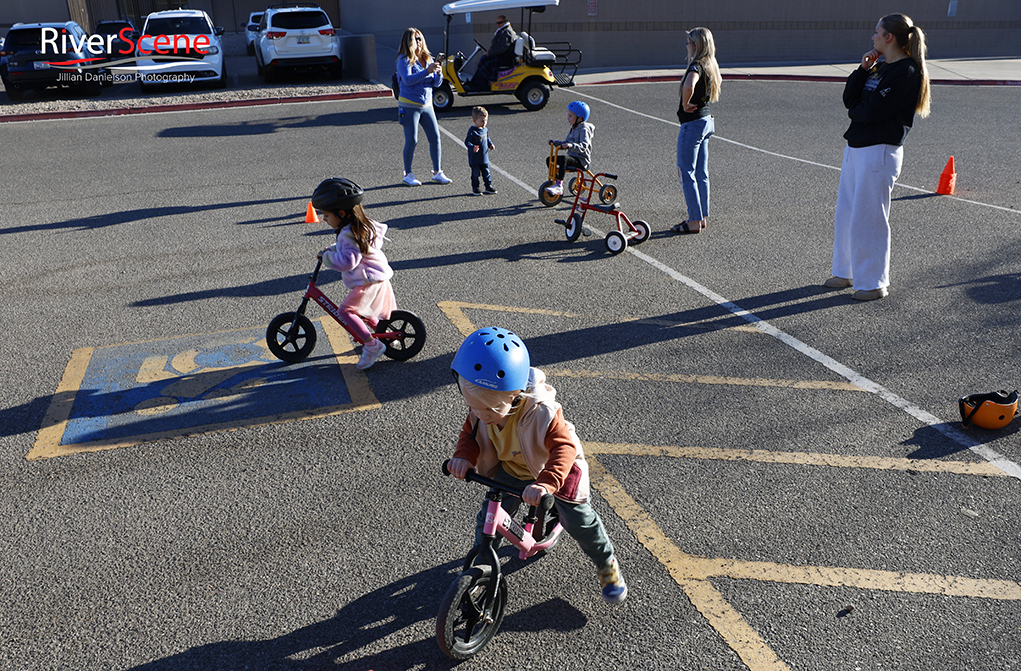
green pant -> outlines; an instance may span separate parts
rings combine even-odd
[[[560,523],[568,533],[576,540],[583,551],[592,561],[597,568],[603,568],[610,562],[614,553],[613,546],[597,513],[588,502],[582,503],[570,503],[557,498],[555,504],[560,517]],[[510,475],[501,467],[496,472],[492,479],[510,487],[522,489],[533,482],[532,480],[520,480]],[[477,517],[475,538],[476,546],[481,545],[485,516],[489,501],[486,499]],[[513,516],[523,501],[517,497],[505,493],[502,507]],[[498,533],[498,540],[503,539]]]

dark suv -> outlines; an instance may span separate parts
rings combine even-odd
[[[109,76],[107,71],[86,67],[65,69],[51,66],[52,62],[68,61],[95,58],[85,45],[87,34],[77,22],[70,21],[62,23],[28,23],[16,24],[7,33],[1,54],[5,59],[0,73],[8,98],[13,101],[22,100],[25,90],[43,90],[50,87],[73,87],[93,96],[101,93],[103,79]],[[57,38],[55,42],[58,52],[47,48],[48,53],[43,53],[43,31],[46,27],[56,32]],[[80,44],[80,50],[74,52],[72,42]],[[70,39],[61,39],[63,30]],[[65,42],[68,50],[61,50]]]
[[[111,36],[109,56],[110,60],[127,59],[134,57],[134,43],[140,37],[131,19],[115,20],[101,21],[96,24],[94,33],[105,36]],[[127,40],[121,38],[121,31],[126,29],[124,35]]]

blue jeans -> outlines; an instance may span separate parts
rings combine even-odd
[[[430,145],[430,153],[434,172],[441,170],[441,148],[438,124],[433,106],[430,104],[423,109],[405,108],[398,108],[399,123],[404,127],[405,141],[403,152],[404,172],[411,173],[414,154],[418,139],[418,129],[420,124],[423,128]]]
[[[677,163],[680,183],[684,192],[688,213],[688,221],[700,221],[707,218],[709,210],[709,199],[710,187],[707,169],[708,149],[708,139],[716,132],[713,116],[708,116],[703,118],[687,122],[681,125],[677,143]]]
[[[562,525],[567,533],[572,536],[597,568],[604,568],[614,555],[614,549],[599,516],[589,503],[569,503],[558,498],[555,503]],[[522,489],[533,480],[520,480],[510,475],[501,467],[497,469],[492,479],[509,486]],[[477,548],[481,543],[486,511],[489,501],[485,500],[476,520],[475,544]],[[513,515],[523,500],[508,494],[504,494],[503,508]],[[497,533],[497,540],[504,539]]]

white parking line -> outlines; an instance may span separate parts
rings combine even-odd
[[[718,305],[746,321],[764,333],[771,336],[826,367],[855,385],[878,396],[922,423],[927,425],[958,444],[968,449],[1014,478],[1021,480],[1021,466],[981,443],[939,418],[794,337],[780,330],[729,300],[659,261],[629,246],[627,251],[677,281],[693,289]],[[492,164],[491,168],[532,195],[536,194],[535,188]],[[637,115],[676,126],[680,125],[606,102],[592,96],[584,96],[589,98]],[[462,146],[462,140],[440,125],[440,131]],[[827,168],[833,167],[778,154],[773,155]],[[602,237],[604,233],[592,228],[593,234]],[[750,147],[757,151],[770,152]]]

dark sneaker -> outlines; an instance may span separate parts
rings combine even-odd
[[[608,603],[618,603],[623,601],[627,597],[628,589],[620,573],[618,563],[614,556],[609,563],[598,571],[598,575],[600,582],[603,600]]]

